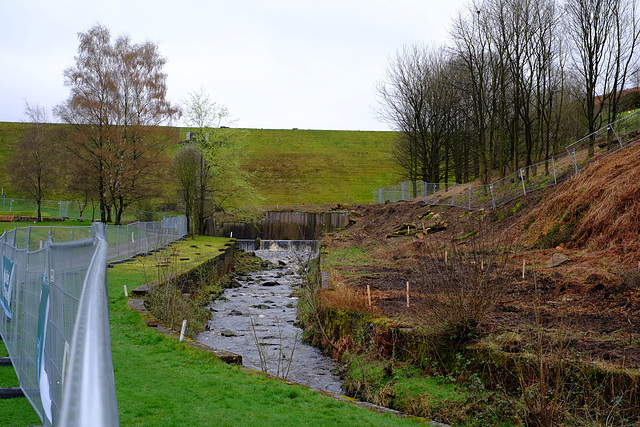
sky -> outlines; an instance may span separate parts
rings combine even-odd
[[[133,43],[148,41],[158,44],[160,53],[168,60],[163,70],[167,75],[167,98],[175,104],[182,105],[190,94],[204,89],[211,99],[227,107],[237,127],[276,129],[390,130],[389,125],[379,120],[374,112],[378,104],[375,86],[384,76],[390,57],[405,44],[423,42],[437,46],[448,43],[452,20],[469,0],[178,0],[108,0],[1,0],[0,5],[0,121],[13,122],[24,121],[25,102],[45,107],[50,113],[50,121],[57,121],[50,109],[68,99],[69,91],[64,85],[63,71],[74,65],[78,46],[78,35],[99,23],[109,29],[113,40],[120,34],[129,35]],[[182,119],[172,125],[184,125]]]

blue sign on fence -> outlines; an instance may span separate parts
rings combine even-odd
[[[14,262],[5,256],[2,256],[2,276],[1,281],[2,285],[0,295],[0,304],[4,310],[5,313],[8,318],[12,318],[11,309],[11,304],[13,288],[14,278]]]
[[[45,414],[50,422],[52,418],[51,399],[49,377],[47,370],[47,361],[51,359],[50,349],[47,345],[47,327],[49,315],[49,301],[50,283],[46,271],[43,276],[41,296],[39,306],[37,340],[37,361],[38,379],[42,404]]]

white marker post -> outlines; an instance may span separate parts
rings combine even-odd
[[[406,300],[407,308],[409,308],[410,304],[410,286],[408,280],[406,283]]]
[[[125,283],[124,288],[124,293],[125,297],[126,297],[130,296],[128,294],[127,286]]]
[[[180,335],[179,342],[182,342],[184,338],[185,330],[186,332],[187,319],[184,319],[182,323],[181,331]]]

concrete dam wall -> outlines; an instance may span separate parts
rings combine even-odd
[[[292,240],[317,240],[325,233],[344,228],[349,224],[349,213],[344,211],[314,213],[310,212],[280,211],[268,211],[263,219],[250,222],[228,222],[216,223],[213,219],[209,221],[208,228],[210,235],[228,237],[232,234],[234,238],[241,239]]]

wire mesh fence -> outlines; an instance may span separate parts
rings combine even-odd
[[[57,425],[70,426],[110,426],[119,424],[110,348],[106,271],[107,262],[114,262],[155,250],[186,235],[186,217],[182,216],[151,222],[140,222],[126,226],[107,226],[97,222],[88,227],[25,227],[7,231],[0,238],[1,263],[0,268],[0,334],[8,351],[20,383],[21,388],[45,426]]]
[[[432,205],[455,206],[467,209],[494,209],[525,195],[557,184],[577,174],[589,164],[627,147],[640,138],[640,111],[636,111],[566,147],[564,152],[559,153],[541,162],[519,169],[513,173],[487,185],[477,185],[450,183],[429,183],[421,181],[410,181],[387,187],[383,187],[373,191],[373,203],[379,203],[405,201],[421,201]]]
[[[78,201],[63,201],[41,200],[41,212],[43,219],[50,218],[61,218],[93,220],[99,219],[100,215],[100,205]],[[0,210],[3,214],[31,217],[36,217],[37,213],[37,204],[35,200],[29,199],[8,198],[3,196],[0,203]],[[161,212],[152,212],[129,208],[123,212],[121,220],[123,223],[138,222],[150,222],[162,220],[168,214]]]

